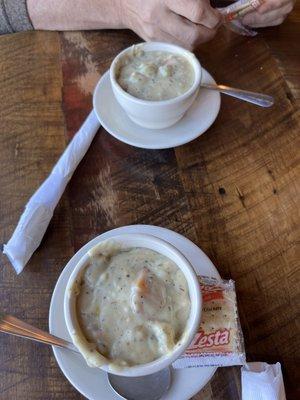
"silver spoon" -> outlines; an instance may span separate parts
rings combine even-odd
[[[257,105],[263,107],[271,107],[274,103],[274,98],[271,96],[265,94],[248,91],[227,86],[223,85],[201,83],[201,87],[211,90],[215,90],[228,95]]]
[[[141,377],[131,378],[108,374],[108,381],[114,391],[124,399],[131,400],[159,400],[165,392],[169,389],[171,382],[171,373],[169,368],[165,368],[157,373]],[[76,347],[71,343],[63,339],[41,330],[12,316],[0,313],[0,332],[9,334],[29,339],[46,344],[52,345],[79,353]]]
[[[75,346],[71,343],[63,339],[50,334],[20,320],[12,316],[0,313],[0,332],[1,332],[21,337],[29,339],[46,344],[68,349],[69,350],[79,353]]]
[[[153,374],[139,377],[124,377],[108,373],[108,380],[112,388],[122,399],[131,400],[159,400],[168,390],[171,384],[171,372],[168,367]]]

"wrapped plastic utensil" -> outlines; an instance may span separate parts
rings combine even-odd
[[[18,274],[22,271],[36,249],[38,248],[53,215],[54,210],[76,168],[88,149],[100,125],[94,111],[92,111],[67,147],[48,177],[29,200],[14,232],[8,243],[4,245],[3,253],[6,254]]]
[[[241,370],[242,390],[242,400],[286,400],[284,384],[281,367],[281,365],[278,361],[276,364],[270,364],[263,362],[251,362],[243,366]]]

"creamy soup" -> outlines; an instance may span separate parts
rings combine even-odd
[[[190,301],[187,283],[183,274],[176,264],[166,257],[154,251],[144,248],[133,248],[123,249],[108,243],[95,249],[90,255],[90,259],[80,279],[75,286],[77,297],[77,315],[83,336],[75,334],[73,338],[76,344],[91,366],[100,366],[107,362],[116,367],[131,366],[150,362],[172,351],[182,338],[184,333],[190,311]]]
[[[116,78],[121,87],[127,92],[135,97],[146,100],[165,100],[177,97],[183,94],[190,89],[193,84],[195,77],[193,66],[185,57],[173,53],[162,51],[143,51],[138,45],[121,58],[119,65],[117,67]]]

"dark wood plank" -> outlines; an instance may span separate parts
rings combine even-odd
[[[231,37],[226,43],[214,42],[214,53],[209,46],[204,46],[198,54],[218,81],[253,90],[259,89],[274,95],[277,104],[270,110],[259,109],[223,96],[221,112],[214,126],[195,143],[180,147],[175,151],[185,192],[189,198],[190,210],[197,233],[198,243],[216,264],[222,276],[235,279],[237,286],[241,320],[245,337],[248,360],[273,362],[280,361],[283,366],[288,398],[297,398],[297,370],[295,366],[300,357],[298,328],[296,320],[298,311],[296,305],[299,301],[299,259],[296,255],[296,245],[299,232],[297,228],[298,215],[297,210],[299,183],[297,179],[299,168],[299,111],[295,102],[288,96],[289,90],[278,67],[263,39],[258,37],[250,41],[243,38]]]
[[[27,200],[47,175],[65,147],[64,128],[64,119],[61,106],[62,99],[61,95],[62,77],[60,63],[60,46],[57,33],[25,33],[0,38],[0,54],[1,64],[0,87],[1,99],[0,116],[1,134],[0,138],[1,154],[0,179],[1,183],[0,202],[1,232],[1,243],[6,242],[12,233]],[[21,275],[17,276],[5,257],[1,256],[0,281],[0,311],[15,315],[43,329],[48,329],[48,317],[49,305],[53,289],[60,272],[73,252],[70,234],[70,222],[67,196],[63,196],[41,246]],[[73,399],[74,390],[62,376],[56,364],[50,348],[17,338],[0,334],[0,400],[35,399]]]
[[[262,35],[265,41],[268,45],[273,56],[278,64],[279,69],[283,76],[289,88],[294,99],[300,104],[300,48],[298,40],[299,36],[300,16],[300,2],[296,0],[294,9],[283,24],[271,29],[262,29]]]

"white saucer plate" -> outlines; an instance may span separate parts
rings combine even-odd
[[[89,242],[76,253],[68,263],[62,272],[56,284],[51,300],[49,316],[49,328],[51,333],[67,340],[71,341],[64,319],[63,306],[64,294],[67,283],[72,271],[84,253],[94,246],[100,241],[122,233],[141,233],[150,234],[165,240],[172,244],[182,252],[191,263],[198,274],[219,278],[220,276],[214,265],[204,253],[193,243],[183,236],[170,230],[159,227],[147,225],[132,225],[115,229],[102,234]],[[90,400],[119,400],[120,398],[109,386],[106,373],[98,369],[88,367],[81,355],[70,352],[70,351],[53,347],[53,351],[58,364],[63,373],[72,385],[84,396]],[[204,387],[207,382],[211,379],[217,368],[213,367],[205,367],[200,368],[192,368],[176,370],[172,370],[172,384],[167,394],[163,396],[162,400],[188,400]]]
[[[221,99],[219,92],[200,88],[197,98],[181,120],[171,127],[159,130],[143,128],[135,124],[127,115],[115,98],[110,84],[109,70],[102,76],[95,89],[93,99],[93,104],[95,112],[100,122],[107,132],[119,140],[133,146],[142,148],[153,149],[162,149],[176,147],[189,142],[195,139],[205,132],[214,122],[219,112]],[[202,82],[212,84],[216,83],[212,77],[206,70],[202,68]]]

